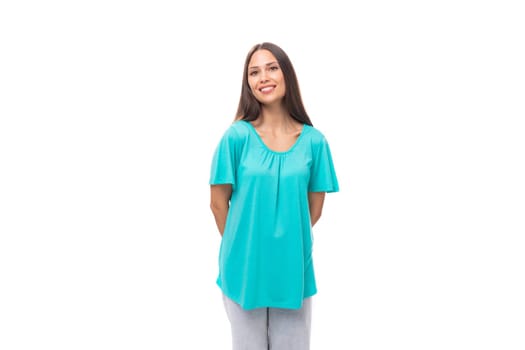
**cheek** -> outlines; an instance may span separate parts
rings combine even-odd
[[[281,89],[283,94],[285,94],[286,90],[286,85],[284,79],[282,79],[279,83],[280,89]]]
[[[253,79],[248,78],[248,85],[251,91],[254,91],[254,88],[256,84]]]
[[[280,73],[278,74],[276,74],[276,75],[273,79],[277,82],[284,87],[285,85],[285,81],[284,76]]]
[[[251,79],[248,81],[250,88],[254,88],[256,85],[256,81],[253,79]]]

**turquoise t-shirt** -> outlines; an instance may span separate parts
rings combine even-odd
[[[339,188],[329,146],[323,134],[313,127],[305,124],[301,133],[295,143],[288,151],[276,152],[267,147],[251,123],[244,121],[236,121],[224,133],[215,151],[211,165],[210,184],[232,184],[233,191],[219,254],[219,274],[217,282],[224,294],[247,310],[262,307],[272,307],[296,309],[301,307],[304,298],[314,295],[317,291],[312,256],[312,233],[308,201],[308,192],[337,192]]]

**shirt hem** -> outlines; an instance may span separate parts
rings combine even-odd
[[[238,298],[234,297],[225,291],[222,287],[218,281],[217,285],[221,290],[224,295],[242,308],[247,311],[262,308],[276,308],[296,310],[302,308],[304,299],[309,298],[317,294],[317,289],[310,293],[306,293],[299,304],[294,303],[294,306],[290,306],[291,303],[266,303],[258,305],[251,305],[247,306],[247,305],[241,303]]]

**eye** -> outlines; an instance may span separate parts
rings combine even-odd
[[[277,66],[272,66],[268,69],[270,69],[270,71],[275,71],[279,69],[279,67]]]
[[[254,70],[254,71],[249,72],[249,76],[254,76],[258,74],[258,71]]]

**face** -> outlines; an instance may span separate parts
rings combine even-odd
[[[280,103],[285,94],[286,89],[284,77],[281,69],[275,57],[270,51],[263,49],[255,52],[251,58],[248,67],[248,83],[255,98],[263,104],[271,104]]]

